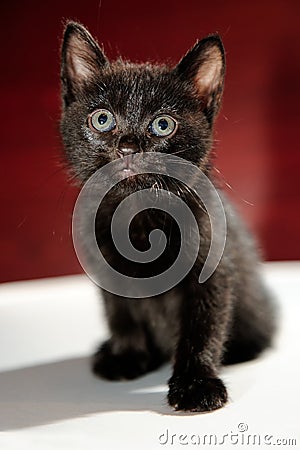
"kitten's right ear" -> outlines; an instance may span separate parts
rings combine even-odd
[[[180,78],[194,87],[194,93],[202,100],[202,107],[208,118],[212,121],[219,109],[224,85],[225,65],[225,53],[221,38],[218,34],[214,34],[208,36],[195,44],[193,48],[184,56],[175,68],[175,72]]]
[[[76,98],[76,93],[87,83],[91,80],[108,64],[108,60],[96,42],[85,27],[75,22],[69,22],[65,28],[62,47],[61,60],[61,77],[63,88],[63,96],[66,106]]]

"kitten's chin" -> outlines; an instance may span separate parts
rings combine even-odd
[[[118,172],[118,179],[117,190],[120,194],[124,195],[124,194],[128,195],[134,192],[149,188],[151,188],[154,183],[154,179],[148,174],[143,174],[137,173],[132,169],[126,169]]]
[[[123,180],[131,177],[136,175],[136,173],[130,168],[125,168],[121,170],[120,169],[120,173]],[[129,179],[128,181],[130,181]]]

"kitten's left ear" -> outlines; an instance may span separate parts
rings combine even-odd
[[[65,104],[71,103],[76,98],[76,94],[81,88],[84,85],[95,77],[102,70],[104,66],[108,64],[108,60],[99,46],[85,27],[78,23],[74,22],[69,22],[65,28],[62,47],[61,62],[61,78],[63,86],[63,93]]]
[[[207,37],[196,43],[194,47],[185,55],[175,68],[176,72],[182,80],[193,85],[196,94],[202,101],[204,111],[212,121],[220,106],[224,84],[225,66],[225,54],[223,45],[219,35],[215,34]]]

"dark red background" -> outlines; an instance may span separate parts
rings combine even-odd
[[[0,281],[76,273],[81,270],[74,253],[70,232],[71,214],[77,191],[68,185],[66,176],[59,165],[61,148],[58,129],[60,103],[59,94],[59,49],[64,20],[68,18],[76,19],[87,25],[90,30],[104,45],[109,56],[114,57],[119,54],[138,61],[171,59],[175,63],[196,40],[215,30],[221,34],[226,48],[228,65],[224,103],[216,128],[217,167],[225,181],[231,185],[230,193],[233,199],[259,237],[267,259],[300,259],[299,170],[300,166],[299,137],[300,35],[299,31],[300,1],[283,0],[267,1],[172,1],[154,2],[103,0],[100,8],[99,1],[54,0],[47,2],[31,0],[25,2],[2,2],[0,14],[1,20],[1,69],[0,73],[1,125],[1,186]]]

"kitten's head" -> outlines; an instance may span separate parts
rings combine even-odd
[[[64,144],[71,167],[80,180],[84,181],[98,169],[107,163],[125,156],[147,152],[161,152],[174,154],[191,161],[202,168],[206,167],[212,139],[212,126],[220,105],[224,82],[225,62],[223,46],[219,35],[211,35],[198,42],[181,60],[175,67],[168,67],[163,65],[135,64],[119,60],[110,62],[96,42],[82,25],[70,21],[65,30],[62,51],[62,67],[61,71],[63,104],[61,127]],[[134,172],[134,164],[128,156],[124,161],[124,169]]]

